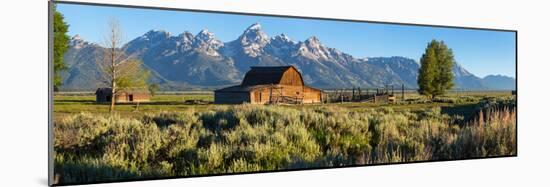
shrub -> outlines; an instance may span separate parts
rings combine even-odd
[[[110,128],[113,123],[110,119],[96,116],[89,113],[80,113],[82,114],[72,115],[60,121],[62,122],[54,124],[54,148],[59,151],[64,152],[70,152],[76,154],[93,154],[95,155],[103,153],[103,147],[105,143],[103,139],[104,136]]]
[[[117,119],[117,123],[112,125],[105,139],[105,141],[109,143],[105,146],[103,158],[108,163],[113,166],[138,172],[149,169],[149,163],[156,161],[156,155],[161,146],[162,138],[161,132],[155,124],[148,123],[144,124],[137,120],[127,119]]]
[[[54,126],[55,140],[55,171],[60,177],[60,182],[88,182],[119,179],[177,176],[277,170],[287,169],[433,160],[441,160],[506,155],[514,155],[516,151],[515,129],[516,125],[515,101],[510,99],[488,99],[476,107],[479,113],[465,124],[453,124],[457,121],[463,121],[463,116],[450,116],[442,113],[438,107],[412,112],[408,110],[395,111],[391,108],[366,109],[359,112],[336,106],[326,106],[297,108],[281,106],[244,105],[216,107],[203,112],[188,111],[151,113],[139,118],[122,118],[118,116],[104,116],[85,113],[68,116]]]
[[[515,109],[505,108],[501,110],[493,110],[488,115],[484,115],[481,111],[478,119],[474,120],[473,123],[461,130],[456,139],[452,144],[454,151],[454,155],[458,155],[461,158],[465,158],[495,156],[512,155],[516,154],[516,133],[516,114]]]

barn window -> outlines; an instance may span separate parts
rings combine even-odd
[[[133,101],[133,94],[129,94],[129,101]]]

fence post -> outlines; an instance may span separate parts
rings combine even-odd
[[[404,84],[402,84],[402,90],[401,88],[402,92],[402,101],[405,101],[404,90]]]
[[[351,100],[354,101],[355,101],[355,85],[351,90]]]
[[[342,89],[341,88],[340,97],[341,103],[343,103],[343,94],[344,90]]]
[[[359,86],[358,89],[358,100],[359,100],[363,99],[361,97],[361,90]]]

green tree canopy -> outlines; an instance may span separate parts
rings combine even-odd
[[[141,88],[148,88],[147,80],[149,79],[150,75],[149,71],[145,70],[143,66],[143,62],[139,60],[133,59],[129,59],[120,63],[117,71],[117,75],[115,80],[117,88],[120,92],[126,89]]]
[[[453,88],[454,84],[453,69],[455,62],[453,53],[451,49],[447,47],[443,41],[432,40],[427,46],[425,52],[422,56],[420,60],[420,66],[418,79],[419,93],[427,96],[432,99],[437,96],[444,95],[448,89]]]
[[[67,34],[69,26],[64,20],[64,16],[54,8],[53,32],[53,50],[54,80],[53,82],[54,86],[54,90],[58,90],[62,83],[62,78],[60,72],[67,69],[67,68],[64,62],[63,57],[65,53],[68,49],[69,37]]]
[[[156,83],[152,83],[148,85],[148,89],[151,95],[154,96],[155,96],[157,92],[159,89],[159,85]]]

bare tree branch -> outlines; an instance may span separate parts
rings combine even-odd
[[[95,59],[105,83],[111,88],[111,99],[110,112],[114,111],[117,95],[127,89],[132,88],[145,87],[146,81],[149,74],[142,68],[142,62],[131,56],[126,55],[124,49],[128,46],[123,44],[123,33],[121,30],[119,22],[115,19],[111,19],[108,23],[108,28],[103,38],[103,50],[101,56]]]

